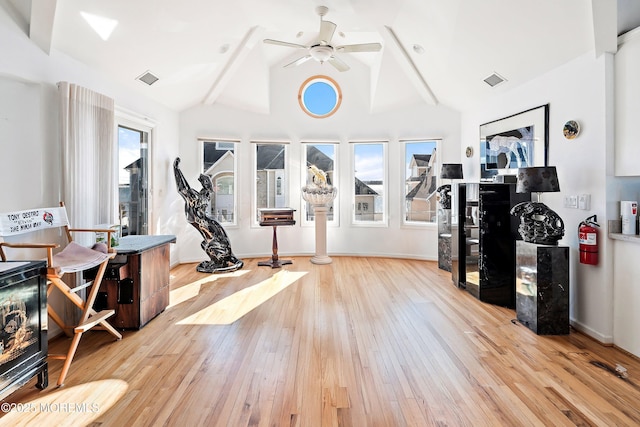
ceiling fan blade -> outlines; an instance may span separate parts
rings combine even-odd
[[[382,46],[380,43],[366,43],[362,44],[356,44],[340,46],[336,47],[336,51],[343,52],[377,52],[381,50]]]
[[[334,56],[330,58],[329,58],[327,62],[328,62],[335,67],[338,71],[343,72],[349,70],[350,68],[346,63],[339,59]]]
[[[296,48],[302,48],[306,49],[308,47],[303,45],[292,43],[277,40],[269,39],[264,39],[263,42],[269,44],[284,46]]]
[[[306,56],[299,58],[296,60],[290,63],[285,65],[284,68],[290,67],[297,66],[307,61],[312,58],[311,55],[306,55]]]
[[[330,44],[332,38],[336,28],[336,24],[332,22],[322,20],[321,23],[320,30],[318,38],[318,44]]]

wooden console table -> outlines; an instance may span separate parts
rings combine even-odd
[[[284,265],[292,264],[292,260],[280,260],[278,254],[277,231],[277,226],[288,225],[294,225],[295,223],[293,216],[294,209],[290,208],[277,208],[273,209],[259,209],[260,215],[260,226],[273,226],[272,249],[272,255],[271,260],[258,262],[258,266],[269,266],[272,268],[278,268]]]
[[[115,248],[118,255],[110,262],[106,272],[94,307],[115,309],[116,313],[108,320],[115,328],[130,329],[140,329],[168,306],[170,293],[169,280],[170,261],[169,254],[169,243],[176,243],[176,237],[172,235],[132,235],[123,237]]]

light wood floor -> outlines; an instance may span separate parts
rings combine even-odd
[[[181,426],[529,426],[640,426],[640,361],[573,331],[569,336],[538,336],[515,321],[515,311],[482,303],[452,285],[449,273],[439,270],[434,262],[376,258],[334,257],[331,265],[312,265],[307,257],[294,257],[294,263],[280,270],[256,266],[258,260],[245,260],[245,268],[232,274],[212,275],[196,273],[194,263],[172,269],[172,305],[140,331],[127,331],[118,343],[105,332],[93,331],[84,335],[64,388],[54,387],[62,361],[50,360],[51,387],[38,391],[33,380],[4,400],[16,409],[0,419],[0,425]],[[64,352],[69,341],[62,339],[52,342],[52,352]],[[628,379],[616,375],[616,364],[627,369]]]

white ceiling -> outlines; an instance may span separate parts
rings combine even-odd
[[[415,103],[416,93],[422,102],[463,110],[498,92],[511,88],[588,52],[616,51],[616,35],[637,26],[640,9],[638,0],[618,0],[618,19],[615,0],[394,0],[237,0],[233,1],[213,0],[0,0],[0,4],[46,53],[62,52],[105,73],[121,84],[178,111],[200,104],[222,103],[232,98],[236,107],[265,112],[269,110],[269,76],[274,72],[289,72],[281,67],[301,56],[300,50],[262,43],[264,37],[307,45],[316,39],[320,23],[315,7],[322,4],[330,9],[324,19],[337,24],[333,45],[378,42],[384,46],[378,53],[348,53],[336,54],[347,64],[362,63],[367,66],[353,68],[368,70],[372,79],[372,112],[392,103],[386,98],[407,96]],[[103,41],[81,16],[80,11],[118,21],[108,41]],[[148,70],[160,80],[149,87],[134,79]],[[482,80],[495,72],[506,78],[506,82],[492,88]],[[331,65],[308,61],[298,67],[307,67],[311,76]],[[413,45],[422,46],[424,53],[416,53]]]

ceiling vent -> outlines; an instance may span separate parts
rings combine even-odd
[[[146,71],[146,72],[136,78],[138,80],[149,85],[151,85],[160,79],[154,75],[149,71]]]
[[[493,74],[492,74],[488,77],[484,79],[484,83],[485,82],[492,87],[493,87],[505,81],[506,81],[506,79],[494,72]]]

